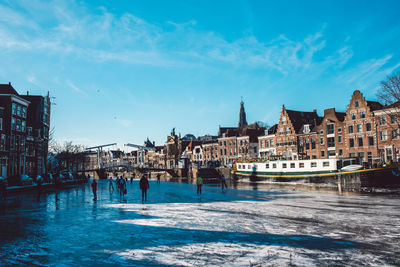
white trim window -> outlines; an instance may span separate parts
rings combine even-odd
[[[387,134],[387,130],[382,130],[384,131],[380,131],[380,140],[383,141],[387,141],[388,137]]]

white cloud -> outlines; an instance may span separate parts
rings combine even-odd
[[[81,89],[73,83],[72,82],[68,80],[67,83],[68,86],[72,88],[75,92],[83,96],[87,96],[87,93]]]

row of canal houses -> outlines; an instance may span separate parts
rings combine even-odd
[[[346,112],[337,112],[335,108],[325,109],[322,117],[318,115],[316,109],[310,112],[291,110],[283,106],[278,123],[269,128],[261,127],[258,123],[247,124],[243,101],[241,102],[238,127],[219,127],[218,136],[213,136],[206,140],[193,139],[185,141],[176,136],[170,136],[165,147],[165,158],[167,167],[177,167],[178,163],[186,160],[190,164],[204,167],[219,166],[231,166],[235,161],[248,160],[260,160],[281,158],[286,159],[311,159],[334,158],[345,158],[349,157],[358,158],[360,162],[367,163],[371,166],[390,161],[400,161],[400,140],[399,131],[400,101],[386,107],[377,101],[367,101],[359,90],[355,90],[352,95]],[[178,142],[182,147],[175,146]]]
[[[0,176],[10,178],[23,174],[27,174],[32,177],[46,173],[50,123],[50,99],[49,94],[45,96],[25,94],[19,94],[10,83],[8,84],[0,84]]]

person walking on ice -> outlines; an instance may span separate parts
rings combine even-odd
[[[97,199],[97,183],[96,179],[93,179],[93,181],[91,185],[94,197],[93,200],[96,201]]]
[[[142,192],[142,203],[147,202],[147,191],[149,188],[149,182],[147,178],[146,178],[144,174],[143,174],[140,180],[140,188]]]
[[[203,179],[199,176],[196,181],[197,187],[197,194],[200,194],[201,196],[202,191]]]
[[[221,181],[221,187],[223,191],[225,187],[226,190],[227,189],[227,185],[225,176],[223,175],[222,174]]]

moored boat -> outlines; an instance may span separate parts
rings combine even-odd
[[[262,162],[236,162],[233,169],[233,173],[234,179],[247,179],[252,182],[256,181],[274,183],[297,184],[321,187],[337,188],[344,190],[358,191],[370,188],[400,188],[400,176],[399,165],[391,165],[383,167],[373,168],[364,168],[364,166],[357,164],[357,159],[319,159],[297,160],[274,160]]]

